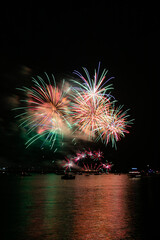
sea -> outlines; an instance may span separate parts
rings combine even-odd
[[[144,176],[140,178],[131,178],[126,174],[115,175],[113,174],[91,175],[76,175],[76,178],[71,180],[63,180],[60,175],[51,174],[32,174],[32,176],[0,176],[0,239],[15,240],[97,240],[101,239],[108,240],[127,240],[160,239],[160,176]]]

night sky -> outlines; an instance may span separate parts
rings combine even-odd
[[[1,7],[0,22],[0,53],[1,107],[2,109],[0,119],[1,142],[0,163],[4,163],[8,161],[19,161],[26,156],[27,160],[41,155],[39,147],[35,146],[28,150],[24,150],[24,144],[25,140],[18,134],[15,124],[14,114],[11,108],[16,100],[16,87],[20,87],[24,85],[31,86],[31,76],[40,75],[45,71],[49,74],[53,73],[57,79],[70,76],[75,69],[82,72],[81,66],[86,67],[92,75],[100,60],[101,62],[101,69],[106,68],[109,70],[108,77],[113,76],[116,78],[112,81],[114,88],[112,92],[119,104],[124,104],[124,109],[130,109],[129,113],[135,121],[128,135],[117,144],[117,151],[108,147],[104,150],[108,158],[123,166],[145,166],[150,163],[153,167],[160,167],[159,154],[159,144],[158,112],[159,107],[158,88],[159,33],[158,5],[150,5],[149,2],[144,5],[137,4],[132,1],[125,3],[110,1],[103,3],[100,1],[91,1],[90,4],[85,1],[77,1],[55,2],[48,4],[44,2],[39,2],[36,6],[31,0],[16,6],[14,2]]]

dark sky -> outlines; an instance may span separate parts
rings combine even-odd
[[[149,163],[156,166],[160,166],[159,160],[158,123],[158,99],[157,95],[158,83],[159,35],[159,29],[158,6],[148,3],[144,5],[135,3],[131,1],[115,3],[115,1],[105,1],[105,4],[100,1],[91,1],[90,4],[85,1],[71,1],[50,3],[40,2],[35,5],[31,0],[16,6],[15,3],[7,4],[1,9],[0,20],[0,53],[1,95],[2,107],[1,128],[3,132],[3,149],[2,158],[5,158],[5,152],[12,144],[11,136],[7,133],[13,117],[9,110],[5,104],[4,98],[15,94],[15,88],[25,83],[25,79],[30,75],[35,74],[40,74],[46,71],[54,74],[58,76],[62,74],[71,75],[74,69],[81,70],[82,65],[89,69],[91,75],[101,60],[101,68],[107,68],[110,76],[116,77],[113,81],[114,89],[113,94],[119,102],[119,104],[124,104],[125,109],[131,108],[130,112],[131,118],[135,119],[134,125],[131,129],[131,133],[117,145],[118,149],[114,157],[124,163],[139,164],[141,165]],[[22,80],[23,69],[28,75]],[[12,152],[17,148],[14,145]]]

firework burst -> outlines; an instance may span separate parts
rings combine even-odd
[[[101,137],[102,142],[103,142],[106,144],[111,141],[112,145],[112,147],[116,147],[116,142],[120,140],[122,136],[123,138],[127,132],[128,133],[129,133],[128,128],[132,122],[134,120],[128,120],[126,119],[130,116],[126,114],[128,110],[124,111],[122,110],[122,106],[115,108],[113,105],[108,112],[104,114],[104,118],[102,122],[101,120],[100,128],[98,129],[99,133],[99,135],[97,139],[97,142]]]
[[[86,171],[99,172],[99,171],[103,172],[104,170],[107,172],[111,170],[111,168],[113,165],[106,160],[105,163],[101,160],[104,158],[103,154],[104,153],[99,150],[97,151],[85,150],[76,152],[75,156],[65,157],[65,161],[60,165],[64,168],[65,168],[65,172],[67,171],[71,171],[71,167],[73,170],[76,169],[79,171]]]
[[[42,136],[45,136],[45,139],[50,141],[52,148],[58,136],[63,137],[63,134],[68,133],[70,125],[68,120],[68,114],[70,113],[69,100],[67,94],[70,88],[63,90],[65,82],[63,81],[61,88],[57,87],[53,74],[52,77],[53,86],[47,74],[45,74],[49,83],[44,82],[44,81],[41,77],[37,76],[37,79],[33,78],[34,87],[30,88],[24,87],[21,90],[25,92],[28,100],[22,100],[25,102],[25,106],[20,107],[15,109],[22,110],[24,111],[16,117],[20,117],[21,124],[19,125],[27,129],[27,134],[34,132],[35,134],[26,143],[27,147]]]
[[[105,68],[100,75],[100,62],[98,68],[94,73],[93,79],[91,78],[87,69],[83,67],[86,77],[77,71],[73,72],[78,76],[78,80],[72,79],[74,86],[70,87],[64,80],[59,88],[56,84],[54,76],[50,79],[48,75],[45,73],[47,79],[46,83],[39,75],[37,78],[33,78],[33,86],[30,88],[24,87],[19,89],[25,93],[26,99],[22,101],[22,106],[15,109],[23,112],[16,116],[20,119],[20,126],[26,129],[29,139],[26,143],[27,147],[37,140],[43,137],[45,139],[43,143],[49,142],[52,149],[56,140],[61,140],[62,142],[64,136],[68,138],[72,137],[72,141],[76,139],[83,139],[91,141],[97,141],[101,140],[105,145],[111,142],[113,147],[116,146],[116,142],[120,140],[127,133],[129,133],[128,128],[132,121],[128,121],[127,111],[123,111],[121,106],[117,108],[115,105],[115,100],[110,91],[113,89],[112,84],[108,84],[113,77],[106,80],[106,75],[108,71]],[[81,156],[77,156],[78,159]]]
[[[98,70],[97,73],[95,69],[95,72],[94,79],[91,79],[89,74],[86,68],[83,68],[86,74],[87,78],[85,79],[78,71],[74,71],[74,73],[78,75],[83,82],[83,83],[73,80],[78,86],[79,87],[73,87],[72,90],[73,91],[72,98],[73,103],[72,106],[72,117],[74,121],[74,125],[76,126],[76,131],[78,131],[87,135],[89,140],[93,140],[95,137],[100,126],[98,125],[103,121],[104,115],[104,113],[107,112],[111,104],[111,99],[112,97],[108,91],[112,89],[112,84],[106,85],[109,80],[111,80],[111,78],[104,82],[107,72],[105,68],[99,80],[98,78],[100,65],[98,66]]]
[[[100,62],[97,70],[95,70],[94,78],[91,80],[88,70],[85,68],[83,68],[87,77],[85,79],[82,74],[77,71],[73,72],[81,79],[82,83],[78,81],[73,80],[77,85],[79,87],[73,87],[72,103],[72,117],[74,121],[74,125],[76,126],[76,131],[88,136],[88,140],[101,140],[105,144],[111,141],[113,147],[116,147],[116,142],[126,135],[125,134],[130,132],[127,129],[133,120],[129,121],[126,119],[130,116],[127,115],[127,111],[122,112],[122,106],[115,108],[115,101],[114,97],[108,92],[113,89],[112,84],[107,84],[114,77],[112,77],[107,80],[105,80],[108,71],[105,68],[99,78]]]

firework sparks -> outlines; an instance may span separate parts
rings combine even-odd
[[[78,75],[83,81],[83,83],[79,83],[78,81],[72,80],[80,87],[73,87],[73,95],[72,101],[73,99],[72,110],[72,117],[74,121],[76,127],[76,131],[79,131],[84,134],[87,135],[89,140],[93,140],[97,133],[97,131],[100,127],[99,123],[100,124],[104,117],[104,113],[107,112],[111,103],[111,94],[106,92],[112,89],[112,84],[108,85],[105,85],[111,78],[104,82],[107,72],[105,68],[103,72],[99,79],[98,78],[100,65],[98,66],[98,70],[97,73],[95,69],[95,72],[94,79],[91,79],[89,74],[86,68],[83,68],[86,74],[87,78],[86,80],[78,71],[74,71],[74,73]]]
[[[104,153],[99,150],[97,151],[85,150],[84,148],[84,151],[80,151],[76,152],[75,156],[65,157],[65,162],[61,165],[64,169],[65,167],[65,171],[71,171],[71,168],[76,170],[78,165],[78,170],[85,171],[91,171],[95,172],[102,171],[103,173],[104,169],[107,173],[110,170],[113,165],[107,161],[104,163],[102,160],[102,158],[104,158],[103,154]]]
[[[48,140],[53,143],[50,145],[53,147],[55,140],[56,142],[57,135],[62,136],[69,133],[69,129],[70,125],[68,119],[68,115],[70,111],[69,104],[69,100],[67,96],[68,88],[66,92],[63,91],[64,81],[60,90],[56,85],[55,80],[53,74],[52,77],[53,85],[51,85],[51,81],[46,73],[47,80],[48,78],[48,83],[45,83],[43,79],[38,76],[38,80],[33,78],[34,85],[31,89],[24,87],[21,90],[25,92],[27,96],[27,100],[23,100],[27,105],[16,109],[24,110],[26,111],[16,117],[20,117],[21,124],[19,125],[27,129],[27,133],[35,132],[37,133],[26,142],[27,147],[42,136],[45,136],[47,141]]]
[[[110,110],[105,116],[103,120],[99,129],[99,133],[100,133],[97,139],[98,141],[100,137],[102,141],[106,144],[108,144],[109,141],[111,141],[113,147],[115,146],[116,148],[116,142],[120,140],[121,138],[125,136],[125,133],[129,133],[129,131],[127,129],[132,123],[133,120],[127,120],[127,117],[130,115],[127,115],[127,111],[129,110],[123,112],[122,110],[122,106],[116,109],[113,105],[112,108]]]
[[[37,79],[33,78],[34,85],[30,88],[24,87],[21,89],[26,95],[27,99],[22,101],[24,106],[15,109],[24,111],[17,116],[20,120],[20,126],[26,129],[28,135],[32,133],[32,135],[26,143],[27,147],[40,138],[44,137],[44,143],[49,142],[52,149],[56,140],[61,138],[62,141],[64,136],[68,138],[72,137],[74,145],[76,143],[76,139],[82,139],[92,141],[97,141],[101,140],[106,146],[110,141],[113,147],[116,146],[116,142],[120,140],[127,133],[129,133],[128,128],[132,122],[127,120],[129,116],[126,111],[122,111],[122,107],[115,108],[115,99],[110,92],[113,88],[109,81],[114,78],[112,77],[106,80],[106,75],[108,71],[105,68],[100,76],[100,63],[95,71],[93,79],[91,79],[88,70],[84,67],[83,69],[86,75],[86,79],[82,74],[77,71],[73,71],[80,79],[76,80],[72,79],[74,86],[70,86],[63,80],[61,87],[57,87],[53,74],[51,81],[47,74],[45,73],[47,79],[47,83],[38,75]],[[76,157],[78,162],[81,158],[80,153]],[[92,154],[91,157],[95,158]],[[101,158],[97,156],[98,159]]]
[[[66,157],[65,156],[65,161],[62,165],[63,168],[65,168],[65,172],[70,171],[71,171],[71,168],[73,168],[75,164],[74,163],[73,161]]]
[[[112,89],[112,84],[107,84],[112,78],[105,81],[107,71],[105,68],[102,73],[102,74],[98,80],[100,67],[100,63],[97,71],[95,70],[94,78],[91,79],[87,69],[83,68],[86,74],[87,78],[85,78],[77,71],[73,72],[84,82],[80,83],[78,81],[72,80],[80,87],[74,87],[73,92],[72,117],[74,121],[74,125],[76,126],[76,131],[82,133],[87,136],[88,136],[88,140],[101,140],[104,144],[108,144],[109,141],[111,141],[113,147],[116,147],[116,141],[120,140],[122,136],[124,137],[126,133],[130,133],[127,129],[132,122],[127,120],[128,115],[126,115],[127,111],[122,112],[122,107],[115,108],[115,100],[111,101],[111,99],[114,99],[112,95],[111,96],[109,91]]]

